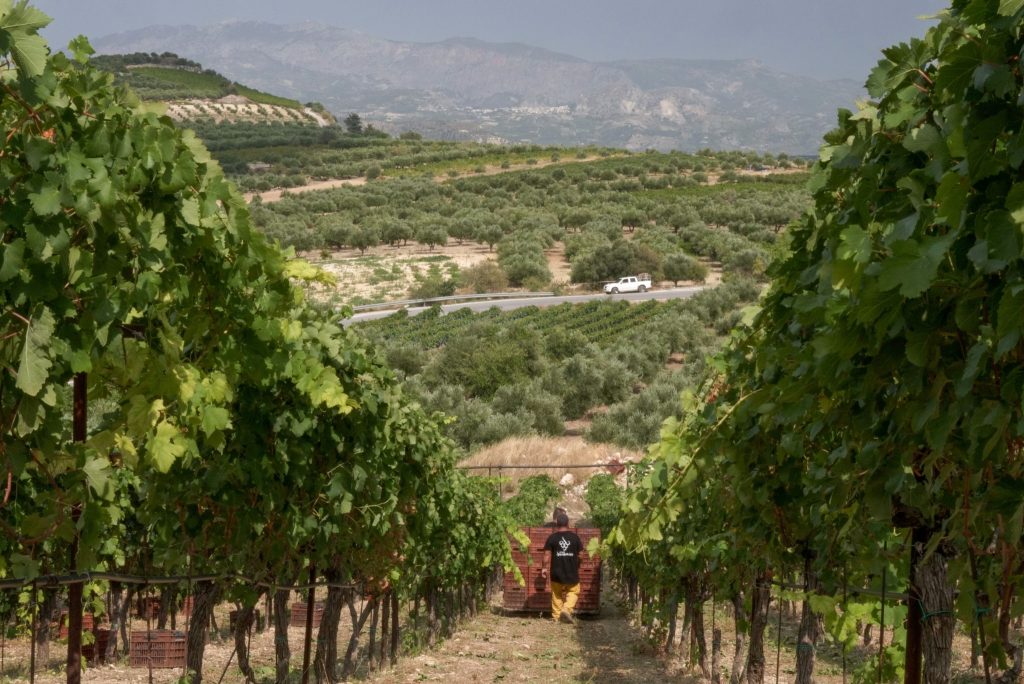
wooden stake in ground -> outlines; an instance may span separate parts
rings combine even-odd
[[[916,576],[916,569],[919,564],[921,555],[930,535],[928,530],[919,524],[912,529],[909,565],[909,592],[907,623],[907,632],[905,648],[904,677],[904,684],[921,684],[922,635],[923,613],[921,608],[922,600]]]
[[[770,569],[762,569],[756,577],[753,588],[750,627],[750,643],[747,660],[746,671],[746,678],[747,684],[763,684],[765,671],[764,634],[767,623],[771,597],[770,590],[773,574]]]
[[[396,667],[398,657],[400,640],[399,621],[399,603],[397,591],[393,591],[391,597],[392,602],[391,619],[391,634],[390,657],[390,663],[392,667]]]
[[[81,674],[82,612],[82,599],[84,582],[75,582],[69,586],[68,607],[68,640],[66,664],[66,680],[68,684],[80,684]],[[85,373],[76,373],[73,379],[73,441],[80,444],[85,442],[87,434],[87,377]],[[82,504],[75,504],[72,508],[71,517],[74,534],[69,552],[69,568],[73,573],[78,571],[77,559],[79,540],[77,524],[82,514]]]
[[[286,589],[277,589],[274,593],[274,607],[273,611],[274,621],[275,660],[276,684],[286,684],[289,676],[291,654],[288,639],[289,613],[289,605],[290,591]]]
[[[815,593],[818,587],[817,576],[813,565],[814,553],[809,550],[805,550],[804,567],[804,595],[797,647],[797,684],[810,684],[813,680],[817,644],[822,632],[822,617],[813,611],[810,600],[811,595]]]
[[[309,572],[309,580],[310,586],[308,591],[306,621],[304,640],[304,648],[302,678],[302,684],[308,684],[309,680],[311,650],[312,640],[313,617],[315,610],[315,588],[314,584],[316,577],[315,565],[310,561]]]
[[[31,594],[30,598],[31,608],[31,638],[30,661],[30,684],[34,684],[35,680],[36,652],[37,630],[36,626],[37,618],[37,582],[33,580],[31,587]]]

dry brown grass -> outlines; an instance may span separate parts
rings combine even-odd
[[[460,465],[491,468],[491,475],[508,478],[511,484],[524,478],[540,474],[548,474],[557,482],[567,473],[571,473],[579,484],[595,474],[608,471],[601,465],[617,460],[622,463],[640,460],[641,454],[606,444],[591,444],[576,436],[558,437],[534,437],[514,437],[482,449],[463,461]],[[602,464],[595,467],[570,467],[570,465]],[[548,467],[510,467],[523,465]]]

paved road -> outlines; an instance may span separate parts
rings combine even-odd
[[[693,286],[681,288],[650,290],[644,293],[631,293],[614,295],[596,294],[523,298],[516,299],[491,300],[449,304],[441,306],[442,313],[449,313],[459,309],[468,308],[476,312],[482,312],[494,307],[504,310],[510,310],[530,306],[546,307],[566,303],[579,304],[596,300],[618,300],[637,301],[657,300],[662,301],[687,298],[705,290],[708,286]],[[356,314],[345,322],[348,323],[362,322],[386,317],[392,314],[395,310],[384,310]],[[416,315],[430,307],[407,307],[408,315]]]

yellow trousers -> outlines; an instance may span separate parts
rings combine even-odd
[[[580,588],[580,584],[578,583],[572,585],[551,581],[551,612],[553,621],[558,622],[560,614],[565,612],[572,616],[579,597]]]

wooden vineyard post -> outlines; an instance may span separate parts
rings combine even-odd
[[[991,676],[989,664],[986,651],[987,651],[986,639],[982,617],[983,613],[987,611],[987,607],[979,606],[979,597],[980,599],[977,563],[977,558],[972,547],[969,554],[972,577],[975,585],[974,597],[975,617],[980,644],[980,648],[985,677],[986,684],[991,684]]]
[[[845,616],[847,614],[848,598],[848,580],[847,571],[844,565],[843,578],[843,612]],[[842,684],[847,684],[847,645],[844,639],[842,649]]]
[[[720,670],[721,644],[721,630],[716,627],[716,612],[717,608],[715,595],[712,592],[711,609],[712,645],[712,657],[711,680],[712,684],[719,684],[721,680]]]
[[[31,635],[30,664],[30,684],[34,684],[35,680],[36,651],[37,633],[37,584],[34,579],[31,585],[31,597],[30,595],[31,611],[30,625]]]
[[[878,683],[882,684],[883,680],[884,652],[885,634],[885,606],[887,583],[887,562],[885,559],[885,553],[887,549],[887,542],[883,542],[883,562],[881,591],[880,612],[879,640],[878,673]]]
[[[392,591],[391,599],[392,603],[391,620],[391,628],[390,663],[392,667],[396,666],[398,657],[400,632],[399,631],[399,603],[397,591]]]
[[[904,684],[920,684],[921,680],[922,652],[922,638],[923,618],[922,601],[916,576],[916,571],[921,559],[921,554],[928,540],[928,530],[920,525],[912,527],[909,567],[907,630],[904,669]]]
[[[304,641],[303,670],[302,668],[302,684],[308,684],[309,678],[313,622],[313,617],[315,610],[315,584],[316,573],[314,565],[311,560],[309,568],[309,580],[310,586],[308,591],[306,619]]]
[[[152,658],[153,652],[151,628],[150,605],[150,594],[148,581],[144,584],[143,593],[143,609],[145,614],[146,626],[146,643],[148,684],[153,684],[153,667]]]
[[[82,602],[84,582],[74,582],[69,586],[68,605],[68,639],[66,665],[66,680],[68,684],[81,684]],[[80,444],[85,442],[87,430],[87,377],[85,373],[76,373],[73,379],[73,441]],[[76,526],[82,514],[82,504],[78,503],[72,507],[71,517],[75,531],[69,552],[69,568],[72,573],[78,573],[77,560],[79,540]]]
[[[777,652],[776,663],[775,684],[779,684],[780,677],[781,663],[782,633],[783,603],[783,599],[782,592],[783,588],[780,582],[779,587],[778,612],[777,627]]]
[[[186,609],[185,612],[185,634],[188,635],[190,631],[191,614],[194,608],[194,601],[192,598],[191,561],[191,557],[189,554],[188,561],[188,571],[189,577],[186,583],[186,592],[183,605]],[[188,657],[189,639],[185,638],[185,661],[183,665],[182,673],[183,679],[188,673]]]
[[[390,611],[392,604],[390,593],[384,596],[380,629],[380,639],[379,654],[377,660],[379,670],[383,670],[385,661],[386,651],[390,635]]]

